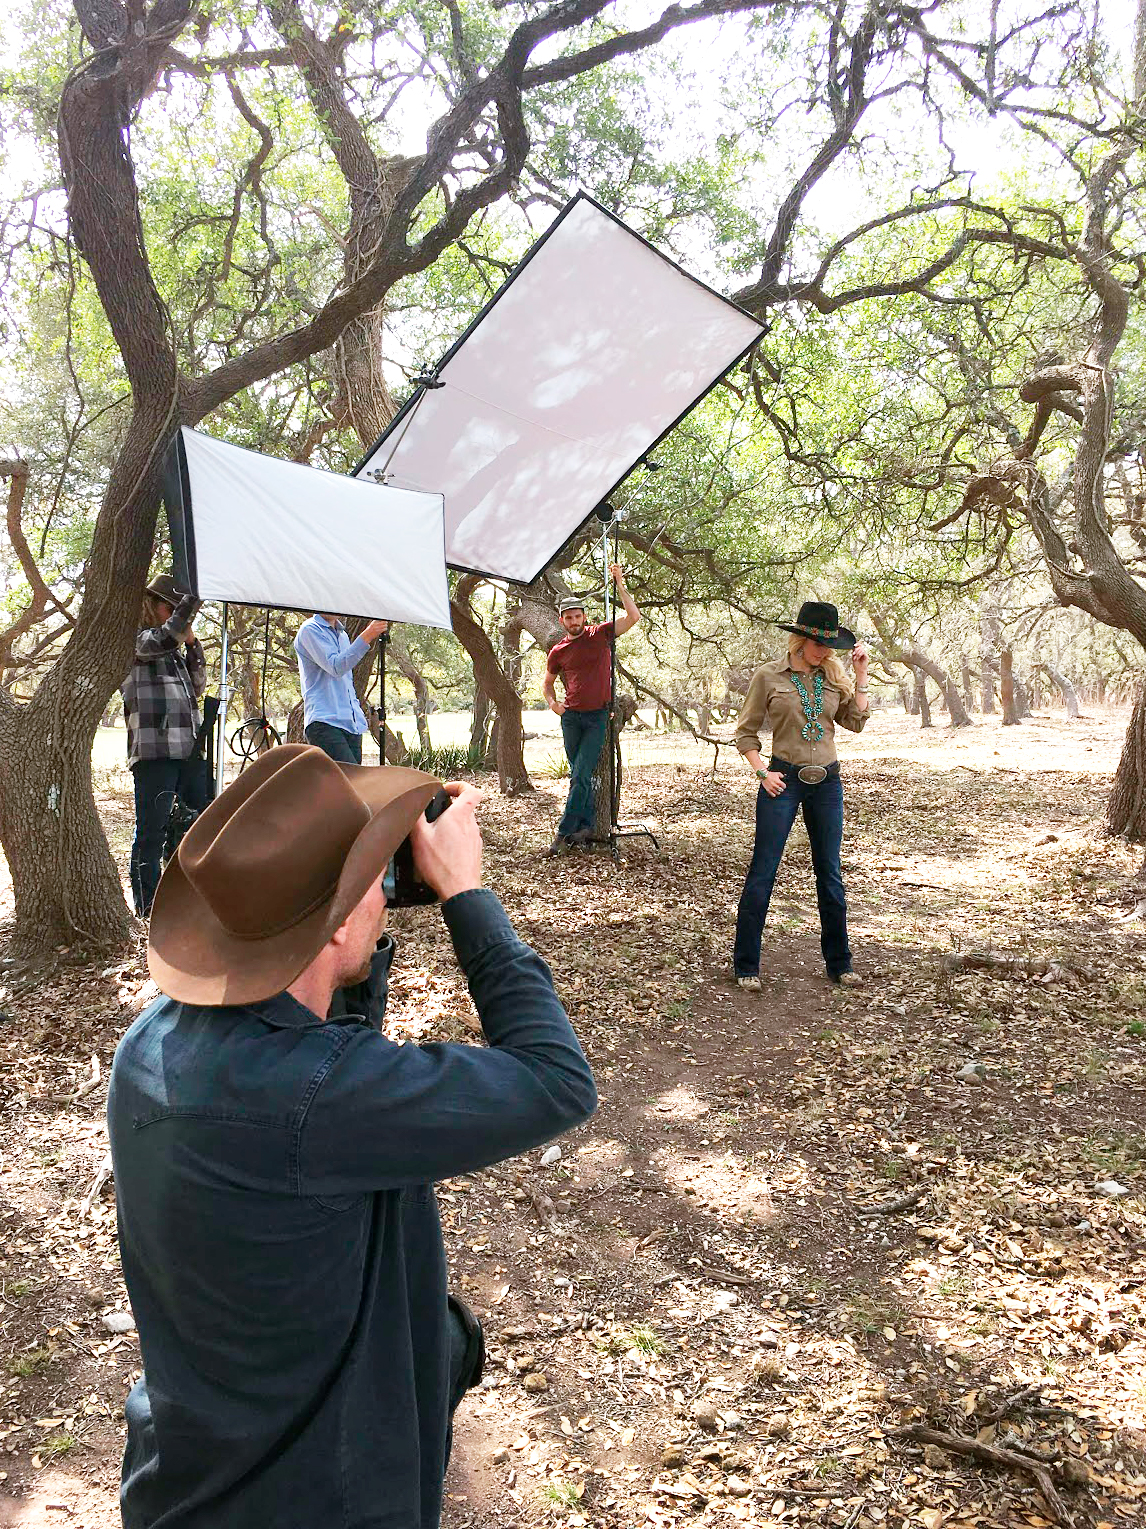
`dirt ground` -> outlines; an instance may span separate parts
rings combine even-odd
[[[450,1529],[519,1525],[694,1526],[734,1523],[927,1529],[1063,1524],[1127,1529],[1146,1519],[1146,923],[1126,918],[1141,852],[1103,836],[1100,817],[1127,715],[1112,708],[1071,724],[1056,712],[1005,731],[991,718],[957,734],[883,711],[846,750],[846,873],[861,989],[839,990],[824,982],[806,836],[796,827],[774,898],[758,996],[727,981],[735,905],[750,846],[752,788],[741,765],[677,738],[633,736],[622,817],[648,824],[661,843],[624,839],[617,862],[604,852],[545,860],[566,785],[551,779],[511,802],[491,794],[485,813],[488,876],[523,935],[545,955],[595,1068],[602,1106],[545,1167],[538,1153],[439,1187],[454,1281],[487,1325],[486,1379],[460,1409],[444,1524]],[[104,1319],[127,1310],[114,1243],[114,1185],[100,1179],[105,1079],[118,1036],[151,995],[139,947],[111,965],[68,965],[34,986],[0,966],[0,1525],[112,1529],[124,1398],[139,1364],[135,1332],[112,1333]],[[389,1027],[396,1037],[474,1039],[474,1018],[437,913],[402,912]],[[131,810],[120,775],[101,777],[102,805],[116,852],[125,860]],[[1010,968],[967,965],[972,952],[1018,957]]]

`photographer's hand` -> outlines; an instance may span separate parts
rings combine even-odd
[[[415,869],[418,876],[435,891],[443,902],[462,892],[479,888],[482,884],[482,840],[475,816],[476,808],[483,798],[482,792],[464,783],[445,783],[445,789],[452,799],[450,807],[431,823],[420,817],[411,834]]]

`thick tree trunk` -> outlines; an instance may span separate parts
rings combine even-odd
[[[430,698],[430,690],[424,676],[414,663],[405,648],[391,641],[389,651],[395,666],[412,687],[414,692],[415,720],[421,749],[428,753],[432,748],[432,744],[428,721]]]
[[[492,699],[498,714],[497,743],[497,766],[500,790],[510,795],[533,788],[524,761],[524,735],[521,697],[502,668],[489,637],[476,619],[465,598],[467,580],[463,578],[458,587],[458,597],[451,601],[451,614],[454,633],[470,656],[478,686]]]
[[[995,688],[999,671],[998,656],[1001,644],[997,609],[988,596],[984,595],[979,603],[980,659],[981,685],[981,710],[984,715],[995,714]]]
[[[1073,720],[1079,718],[1079,705],[1077,693],[1071,681],[1051,665],[1044,662],[1042,667],[1050,679],[1060,691],[1067,718]]]
[[[1032,715],[1031,703],[1026,684],[1018,671],[1014,669],[1012,663],[1012,683],[1014,698],[1015,718],[1020,721]]]
[[[1009,644],[1001,651],[999,664],[1000,684],[1000,692],[1003,726],[1017,725],[1019,721],[1016,709],[1013,668],[1013,653]]]
[[[1134,842],[1146,842],[1146,674],[1140,682],[1107,810],[1106,825],[1111,833],[1123,836]]]
[[[126,938],[132,924],[119,875],[95,807],[91,771],[92,742],[98,718],[76,717],[76,710],[56,705],[55,687],[45,683],[32,701],[20,707],[5,697],[0,709],[0,842],[8,863],[15,897],[15,923],[11,953],[17,960],[42,961],[57,949],[78,944],[96,950],[116,949]]]
[[[97,52],[68,78],[60,100],[59,141],[71,236],[87,263],[126,370],[132,393],[132,416],[105,489],[87,564],[83,604],[67,646],[26,706],[6,698],[0,709],[0,837],[13,879],[16,913],[14,953],[33,959],[75,942],[106,949],[124,941],[131,923],[120,879],[95,808],[91,777],[91,753],[95,732],[108,699],[131,667],[137,605],[148,570],[159,498],[159,471],[165,446],[178,420],[178,383],[167,320],[139,243],[139,206],[126,132],[134,104],[148,87],[170,40],[158,45],[143,25],[129,33],[124,10],[117,7],[91,14],[91,25],[111,28]],[[164,21],[176,31],[187,15],[189,0],[176,0]],[[123,22],[121,46],[99,49]]]
[[[490,733],[494,715],[492,704],[489,697],[479,684],[475,684],[469,745],[469,751],[472,758],[485,760],[490,738]]]
[[[918,669],[913,670],[915,684],[913,697],[912,714],[918,714],[921,719],[920,723],[921,729],[933,727],[930,705],[927,694],[925,677],[922,671]]]
[[[965,655],[960,656],[963,697],[966,709],[969,714],[974,709],[975,703],[973,676],[969,661]]]
[[[636,714],[637,706],[635,697],[624,694],[617,696],[610,719],[610,723],[594,775],[594,836],[602,841],[608,838],[614,823],[614,801],[619,802],[622,784],[614,779],[614,768],[619,772],[618,754],[620,737],[624,729]]]
[[[886,614],[878,609],[869,606],[869,612],[883,648],[890,659],[911,669],[916,677],[916,684],[926,701],[924,676],[931,678],[939,688],[949,715],[951,727],[970,726],[970,718],[964,706],[955,681],[946,670],[915,643],[901,641],[892,635],[891,624]],[[931,726],[930,712],[928,708],[923,726]]]

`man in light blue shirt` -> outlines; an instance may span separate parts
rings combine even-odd
[[[302,623],[293,644],[297,655],[304,708],[305,738],[338,762],[362,764],[362,736],[368,725],[353,686],[353,671],[375,641],[389,629],[387,620],[371,621],[352,642],[337,615],[319,613]]]

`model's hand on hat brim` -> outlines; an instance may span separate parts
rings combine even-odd
[[[450,806],[432,823],[420,816],[411,834],[415,868],[419,878],[432,888],[442,901],[482,885],[482,841],[475,814],[484,794],[475,787],[459,782],[449,782],[443,787],[452,799]]]

